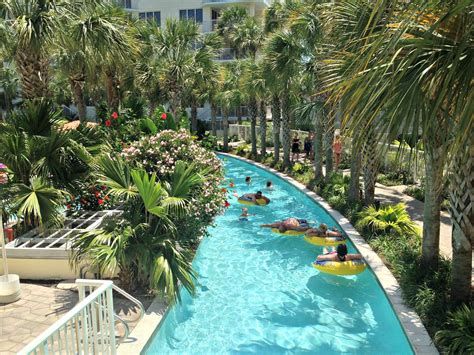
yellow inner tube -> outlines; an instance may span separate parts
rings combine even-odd
[[[280,232],[279,229],[275,228],[273,228],[270,230],[274,233],[284,235],[292,236],[296,236],[303,235],[305,233],[304,231],[288,230],[283,233]]]
[[[337,275],[355,275],[363,272],[367,268],[367,264],[363,260],[359,259],[360,260],[353,260],[341,262],[331,261],[317,261],[312,264],[314,268],[320,271],[328,274]]]
[[[342,237],[329,237],[309,236],[305,235],[304,239],[308,242],[315,245],[320,246],[337,246],[337,245],[346,243],[346,238]]]
[[[236,201],[238,201],[238,203],[246,205],[266,205],[268,204],[266,200],[264,199],[257,199],[256,202],[245,200],[244,200],[240,198]]]

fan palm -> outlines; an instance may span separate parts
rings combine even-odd
[[[376,207],[372,206],[365,207],[363,211],[359,213],[359,219],[356,225],[359,228],[369,227],[374,233],[388,233],[393,232],[399,235],[414,235],[418,233],[418,228],[415,222],[412,221],[406,210],[406,206],[402,203],[398,203],[400,204],[383,206],[378,209]]]
[[[21,110],[16,111],[7,121],[0,126],[0,154],[4,162],[13,171],[13,181],[27,185],[32,177],[40,176],[44,182],[58,188],[66,188],[74,190],[77,184],[90,174],[89,164],[94,156],[100,150],[99,143],[102,139],[100,135],[90,129],[80,129],[76,131],[66,131],[58,128],[60,117],[58,112],[53,109],[51,103],[46,100],[42,99],[25,103]]]
[[[297,77],[300,72],[302,61],[302,49],[300,43],[291,31],[287,29],[283,29],[271,35],[266,44],[265,49],[265,60],[267,61],[276,80],[280,80],[281,94],[282,120],[283,142],[283,163],[284,167],[288,167],[290,163],[290,117],[292,110],[291,94],[294,89]]]
[[[420,131],[425,149],[426,181],[422,253],[423,265],[432,268],[437,266],[439,255],[440,197],[446,159],[451,152],[454,158],[449,161],[463,166],[452,166],[457,186],[452,186],[453,223],[456,231],[453,235],[453,277],[457,278],[453,286],[453,297],[456,302],[467,302],[470,294],[471,273],[465,271],[472,268],[470,255],[472,242],[472,223],[462,222],[472,219],[472,209],[465,207],[465,194],[457,192],[461,182],[469,182],[473,173],[465,170],[465,166],[472,167],[472,154],[466,154],[471,148],[472,142],[468,137],[473,128],[472,111],[474,47],[472,42],[473,24],[472,4],[467,1],[440,2],[429,1],[404,3],[373,9],[371,16],[384,25],[377,38],[367,34],[364,46],[354,55],[341,61],[345,67],[346,86],[344,92],[352,98],[347,109],[353,116],[352,125],[361,125],[362,121],[367,119],[378,127],[378,134],[392,138],[401,132],[405,135]],[[462,159],[455,159],[460,150]],[[383,112],[383,119],[375,120]]]
[[[241,89],[240,77],[235,74],[239,72],[235,70],[239,65],[241,63],[228,63],[222,66],[220,71],[219,90],[216,96],[216,99],[219,103],[222,111],[223,123],[223,147],[224,151],[228,151],[228,139],[229,111],[238,105],[242,102],[243,93]]]
[[[50,70],[49,54],[60,36],[64,35],[64,24],[73,17],[73,14],[78,13],[84,5],[84,1],[76,1],[60,2],[53,0],[36,0],[32,1],[14,0],[5,0],[0,3],[0,12],[4,15],[1,20],[2,36],[1,46],[14,60],[21,78],[22,96],[28,99],[48,96],[49,92]]]
[[[116,221],[106,222],[101,229],[77,237],[73,242],[72,264],[78,265],[86,260],[102,271],[112,273],[120,269],[119,276],[125,287],[132,288],[134,279],[155,291],[164,293],[170,303],[180,299],[179,283],[192,293],[194,289],[193,281],[195,274],[191,265],[192,255],[181,247],[173,219],[185,212],[192,189],[204,181],[204,176],[196,172],[194,165],[187,166],[179,161],[169,183],[159,184],[154,173],[150,175],[144,170],[130,170],[125,162],[120,158],[103,157],[98,163],[102,183],[111,188],[110,192],[127,205],[127,212]]]
[[[3,88],[3,92],[5,105],[5,109],[7,112],[11,110],[12,103],[12,99],[16,96],[18,89],[19,78],[13,65],[4,65],[0,70],[0,87]]]
[[[122,11],[108,3],[99,4],[95,2],[92,6],[85,6],[76,17],[67,22],[67,34],[64,38],[58,56],[59,67],[68,77],[80,120],[84,121],[86,117],[86,104],[84,94],[86,79],[96,69],[98,64],[112,52],[116,62],[129,60],[133,49],[130,31],[125,29],[126,20]]]

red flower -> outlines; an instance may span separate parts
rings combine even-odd
[[[97,199],[100,195],[100,192],[98,191],[95,192],[95,196]]]
[[[111,116],[113,119],[117,119],[118,117],[118,113],[117,112],[113,112],[111,115]]]
[[[103,199],[99,199],[97,200],[99,205],[101,205],[105,202],[104,201]]]
[[[110,199],[108,195],[107,195],[103,198],[107,201]]]
[[[162,113],[161,115],[161,119],[164,120],[168,119],[167,118],[167,114],[166,113]]]
[[[223,193],[227,193],[227,189],[226,188],[222,188],[221,190]]]
[[[111,121],[110,120],[106,120],[105,122],[105,126],[110,127],[111,125]]]
[[[101,186],[102,191],[103,190],[106,190],[106,186],[102,185],[104,186]]]
[[[224,204],[225,209],[226,208],[230,207],[230,203],[226,200]]]
[[[230,182],[229,186],[232,187],[234,187],[234,183],[232,182]]]
[[[67,209],[70,209],[71,207],[70,203],[69,205],[68,203],[66,206]]]

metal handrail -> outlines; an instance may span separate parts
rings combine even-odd
[[[94,285],[98,287],[69,311],[61,318],[37,337],[18,353],[20,355],[27,355],[35,351],[35,349],[43,347],[46,341],[54,336],[60,329],[64,327],[75,318],[78,314],[82,313],[87,306],[92,303],[101,295],[105,293],[108,289],[112,287],[113,283],[112,281],[102,280],[98,280]],[[81,280],[76,280],[79,285]]]
[[[130,332],[130,329],[127,321],[126,321],[122,318],[116,314],[114,314],[114,318],[120,322],[125,328],[125,334],[122,336],[118,338],[122,340],[125,339],[129,336]]]
[[[139,308],[140,309],[139,316],[136,320],[135,318],[134,321],[142,319],[145,313],[145,309],[141,301],[132,296],[128,293],[114,284],[112,286],[113,290],[114,290],[119,293],[126,298],[136,304]]]

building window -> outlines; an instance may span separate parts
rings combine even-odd
[[[144,20],[151,21],[149,22],[153,21],[158,25],[156,26],[161,26],[161,15],[160,11],[156,11],[154,12],[140,12],[139,15],[139,19]]]
[[[179,16],[180,20],[187,20],[194,21],[199,24],[202,24],[203,20],[203,13],[202,9],[189,9],[185,10],[180,10],[179,12]]]
[[[131,9],[132,7],[132,1],[130,0],[125,0],[125,8],[127,9]]]

